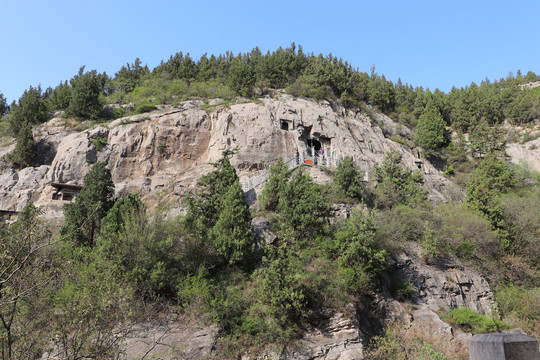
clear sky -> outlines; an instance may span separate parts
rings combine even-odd
[[[461,87],[487,78],[498,79],[518,70],[540,72],[540,0],[488,1],[479,0],[457,1],[422,0],[320,1],[274,0],[270,1],[244,0],[213,1],[133,0],[86,1],[74,0],[0,0],[0,91],[10,101],[18,98],[30,86],[54,87],[62,80],[69,80],[82,65],[113,76],[122,66],[138,57],[152,69],[175,52],[189,53],[196,60],[204,53],[212,54],[248,52],[257,45],[263,52],[289,46],[292,42],[302,45],[305,52],[332,54],[368,73],[373,64],[378,72],[394,82],[400,77],[404,83],[448,91],[454,86]]]

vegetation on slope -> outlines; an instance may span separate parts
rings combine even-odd
[[[149,316],[147,308],[158,308],[181,314],[198,313],[206,322],[220,325],[219,353],[234,358],[246,348],[293,341],[328,308],[347,311],[347,304],[352,303],[365,312],[387,271],[387,260],[413,242],[420,245],[425,262],[434,263],[447,257],[456,257],[481,271],[495,287],[500,317],[538,337],[540,232],[540,177],[523,166],[509,165],[504,151],[506,139],[500,125],[504,120],[523,125],[539,117],[539,92],[520,88],[521,84],[539,79],[531,72],[444,93],[387,81],[383,75],[362,73],[337,57],[308,54],[293,46],[262,55],[258,49],[246,54],[202,57],[197,62],[179,52],[151,71],[138,60],[123,67],[112,77],[82,68],[76,76],[52,89],[31,88],[9,107],[0,93],[1,130],[17,137],[17,148],[7,159],[17,166],[33,165],[31,126],[47,121],[52,111],[65,110],[65,116],[100,121],[132,113],[150,111],[160,104],[173,104],[191,97],[228,99],[263,95],[268,89],[284,89],[292,95],[326,99],[369,111],[368,103],[416,131],[412,138],[433,160],[441,160],[446,173],[467,190],[466,201],[435,205],[427,202],[421,174],[403,168],[399,153],[390,153],[375,169],[377,188],[364,187],[359,181],[360,174],[350,159],[343,161],[334,173],[334,183],[321,186],[300,170],[290,173],[280,160],[270,169],[271,175],[260,199],[261,215],[268,217],[277,239],[273,244],[257,243],[250,227],[251,216],[227,152],[215,165],[215,170],[199,180],[198,190],[186,200],[187,215],[167,220],[163,207],[150,214],[135,194],[113,200],[114,185],[104,164],[96,164],[84,180],[84,189],[74,203],[65,206],[66,224],[55,238],[39,220],[39,211],[29,205],[14,225],[0,224],[0,313],[2,354],[14,358],[39,356],[52,346],[64,358],[112,358],[119,350],[120,340],[129,330],[130,324]],[[457,357],[439,344],[407,339],[404,334],[390,331],[374,340],[373,358],[403,359],[421,356],[436,359]],[[332,201],[361,204],[346,221],[335,220]],[[400,291],[404,301],[411,290],[405,284]],[[103,106],[109,102],[123,105],[115,110]],[[457,133],[452,139],[448,135],[450,129]]]

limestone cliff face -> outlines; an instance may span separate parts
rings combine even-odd
[[[212,169],[209,163],[217,160],[225,149],[239,148],[239,152],[230,160],[237,169],[242,181],[247,181],[280,157],[286,160],[296,157],[296,152],[307,155],[322,148],[326,157],[338,160],[350,156],[362,171],[370,173],[374,164],[381,162],[388,151],[397,150],[403,154],[403,164],[415,170],[421,169],[425,175],[425,185],[433,198],[441,198],[449,182],[430,164],[420,158],[419,152],[392,141],[385,137],[396,132],[408,137],[408,130],[395,124],[392,120],[378,113],[373,120],[364,115],[324,101],[318,102],[283,95],[278,98],[265,98],[258,101],[225,106],[219,105],[202,108],[203,102],[186,102],[177,108],[167,107],[152,113],[119,119],[109,124],[78,132],[55,125],[55,119],[34,132],[38,143],[38,159],[42,165],[36,168],[27,168],[17,172],[4,166],[0,175],[0,210],[20,210],[30,200],[44,207],[46,217],[61,218],[62,200],[52,200],[55,190],[49,183],[82,184],[84,176],[95,161],[105,161],[111,170],[118,195],[135,192],[148,201],[157,197],[160,191],[174,202],[195,185],[198,178]]]
[[[282,96],[226,106],[218,105],[203,108],[203,102],[186,102],[177,108],[165,107],[152,113],[133,116],[78,132],[59,125],[56,119],[35,130],[40,165],[16,171],[0,163],[0,210],[20,210],[31,200],[44,207],[45,217],[61,219],[63,199],[52,199],[58,190],[51,183],[82,185],[83,178],[96,161],[106,162],[111,171],[118,195],[135,192],[150,204],[162,196],[180,208],[180,200],[186,191],[191,190],[202,175],[212,170],[210,163],[219,159],[224,150],[238,148],[239,152],[231,160],[243,182],[265,172],[268,166],[280,157],[287,160],[322,149],[325,156],[337,160],[351,156],[361,171],[371,173],[374,165],[381,162],[389,151],[397,150],[403,154],[402,164],[414,170],[422,169],[425,179],[424,185],[432,198],[443,199],[446,191],[452,184],[430,164],[422,159],[418,151],[392,141],[388,137],[395,134],[408,138],[409,130],[396,124],[384,115],[376,114],[371,118],[331,103]],[[458,265],[442,269],[426,265],[416,256],[403,254],[392,265],[403,281],[413,284],[412,311],[406,310],[402,304],[393,299],[388,286],[377,295],[378,321],[400,324],[405,327],[433,334],[448,340],[459,340],[459,334],[453,334],[451,328],[439,319],[436,312],[440,307],[463,306],[482,312],[490,312],[492,295],[484,279]],[[376,331],[374,323],[351,307],[347,314],[329,312],[321,315],[324,320],[307,331],[296,344],[265,355],[291,359],[361,359],[370,335]],[[184,357],[212,357],[217,331],[213,328],[191,327],[175,321],[165,324],[142,324],[140,330],[126,341],[126,358],[136,358],[147,352],[165,359]],[[314,167],[311,172],[316,181],[323,182],[328,180],[325,173]],[[0,156],[12,150],[12,148],[0,148]],[[191,344],[180,349],[177,344]],[[156,346],[157,338],[161,347]]]

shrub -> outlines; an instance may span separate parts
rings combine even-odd
[[[136,114],[139,114],[156,110],[157,108],[155,105],[151,104],[142,104],[137,107],[135,111]]]
[[[354,165],[352,158],[347,157],[339,164],[335,172],[334,181],[345,196],[352,198],[356,200],[360,201],[364,192],[364,188],[363,184],[361,180],[361,174]]]
[[[525,289],[512,284],[499,284],[495,290],[495,294],[500,314],[504,320],[510,322],[512,325],[520,327],[538,339],[540,336],[540,287],[529,289]]]
[[[425,335],[421,334],[411,333],[398,329],[387,329],[384,335],[373,337],[370,346],[366,351],[365,358],[372,360],[437,360],[464,359],[455,349],[449,348],[448,343],[444,344]]]
[[[493,332],[499,331],[508,327],[507,325],[499,321],[474,312],[472,310],[465,308],[454,308],[441,317],[442,319],[447,322],[455,324],[474,334],[478,333]]]
[[[91,138],[90,141],[95,147],[96,149],[96,151],[101,151],[108,143],[107,138],[105,137],[94,137],[96,138]]]
[[[345,290],[354,293],[360,293],[364,292],[371,287],[373,280],[382,274],[386,268],[386,258],[388,254],[385,250],[376,249],[375,234],[376,229],[373,215],[359,211],[354,211],[351,216],[339,230],[336,234],[331,254],[338,259],[338,274],[340,279],[344,285]]]
[[[14,166],[22,168],[33,165],[34,161],[35,153],[35,145],[32,130],[31,123],[26,122],[19,131],[17,137],[17,141],[16,146],[13,152],[6,156],[7,161],[12,163]]]

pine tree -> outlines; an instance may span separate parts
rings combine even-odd
[[[5,115],[7,114],[9,110],[9,106],[7,102],[7,100],[1,92],[0,95],[0,119]]]
[[[16,146],[13,152],[7,156],[7,160],[15,166],[21,168],[27,167],[32,165],[34,161],[35,153],[35,145],[32,132],[32,128],[29,123],[25,123],[22,127],[17,137],[17,141]]]
[[[361,180],[361,175],[359,171],[355,168],[352,158],[347,157],[339,164],[336,170],[335,174],[334,181],[338,186],[345,196],[355,199],[360,200],[362,199],[362,195],[364,191],[364,187]]]
[[[376,203],[379,208],[390,208],[395,205],[400,204],[412,204],[418,201],[424,201],[427,197],[427,191],[418,186],[423,182],[423,175],[420,171],[412,172],[411,170],[400,165],[402,154],[396,151],[392,151],[387,154],[384,159],[382,165],[376,164],[374,167],[375,177],[378,183],[374,192],[376,197]]]
[[[97,74],[96,70],[84,73],[84,66],[80,68],[79,73],[70,82],[72,87],[71,92],[71,96],[69,106],[67,109],[67,113],[78,118],[93,119],[97,118],[102,108],[102,103],[99,96],[104,93],[104,82],[106,78],[106,74]]]
[[[309,175],[301,172],[294,173],[291,179],[287,184],[279,201],[277,209],[280,215],[280,221],[283,227],[293,230],[296,241],[304,241],[322,232],[325,224],[333,214],[333,210],[329,204],[326,188],[314,183]]]
[[[76,245],[94,245],[96,239],[99,234],[101,220],[107,213],[113,204],[114,188],[110,170],[106,168],[104,163],[99,162],[95,164],[84,178],[83,187],[80,193],[77,197],[74,203],[69,203],[64,205],[64,209],[65,223],[61,230],[62,236],[69,236]]]
[[[250,232],[251,218],[248,205],[245,201],[238,177],[228,158],[233,152],[225,151],[221,159],[212,165],[217,169],[202,177],[198,184],[200,189],[195,195],[188,199],[188,209],[186,217],[186,223],[189,229],[203,242],[208,243],[210,253],[216,256],[215,260],[218,264],[237,263],[247,260],[248,255],[252,253],[254,245],[253,239]]]
[[[247,203],[245,201],[239,181],[235,181],[223,198],[222,208],[217,221],[211,231],[211,236],[214,250],[217,255],[230,264],[242,262],[245,263],[254,250],[254,242],[253,237],[250,231],[251,223],[251,217]]]
[[[276,211],[280,197],[290,177],[290,173],[287,166],[280,157],[270,168],[268,181],[265,186],[259,199],[259,204],[261,209],[271,211]]]
[[[415,143],[423,148],[427,153],[431,153],[439,149],[447,143],[446,131],[445,128],[446,124],[438,109],[431,100],[427,105],[424,113],[420,116],[414,139]]]
[[[10,131],[14,136],[18,136],[19,132],[26,123],[33,125],[39,124],[45,122],[48,117],[48,109],[45,101],[43,100],[40,85],[36,88],[31,87],[27,90],[25,90],[18,103],[12,106],[11,113],[8,119],[9,127]]]

